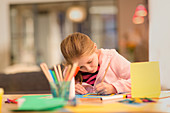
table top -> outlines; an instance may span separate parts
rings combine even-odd
[[[110,100],[104,101],[98,98],[81,98],[77,99],[77,105],[75,106],[67,105],[63,108],[59,110],[54,111],[57,112],[111,112],[125,112],[129,113],[133,112],[137,113],[138,112],[149,112],[149,113],[153,112],[153,113],[157,112],[161,113],[160,112],[164,113],[165,112],[170,112],[170,92],[168,92],[165,96],[160,98],[161,99],[153,99],[157,102],[148,103],[144,103],[136,105],[128,104],[126,104],[118,102],[118,100],[120,101],[120,99]],[[32,95],[30,94],[11,94],[9,95],[5,94],[4,96],[3,94],[2,105],[2,110],[1,108],[2,113],[13,113],[15,112],[11,110],[13,109],[17,109],[17,104],[7,103],[4,102],[8,99],[7,98],[13,99],[23,97],[21,96]],[[52,111],[50,111],[46,111],[42,113],[48,113]],[[25,112],[19,112],[22,113],[30,113],[29,111],[27,112],[23,111]],[[37,111],[35,112],[31,112],[34,113],[40,113]],[[36,94],[31,94],[34,95],[38,95]]]

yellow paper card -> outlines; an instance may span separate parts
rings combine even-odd
[[[1,111],[2,104],[2,100],[4,92],[3,88],[0,88],[0,109]]]
[[[158,98],[160,96],[161,90],[160,79],[159,62],[140,62],[138,63],[131,63],[131,67],[130,65],[131,71],[131,92],[132,98],[137,98],[135,97],[143,98],[147,97],[150,98],[154,98],[154,97]]]

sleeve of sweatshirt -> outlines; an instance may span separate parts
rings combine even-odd
[[[111,60],[111,69],[116,75],[118,79],[118,80],[111,84],[116,88],[116,89],[118,93],[123,92],[130,92],[131,90],[131,86],[130,71],[130,62],[122,56],[117,52],[115,51],[112,59]]]

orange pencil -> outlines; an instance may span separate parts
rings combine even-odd
[[[67,81],[71,81],[71,80],[73,77],[76,71],[76,70],[78,63],[74,63],[72,68],[70,72],[70,74],[67,80]]]
[[[77,67],[75,73],[74,72],[74,77],[75,77],[80,69],[80,67]]]
[[[69,64],[67,70],[65,74],[64,80],[65,82],[68,78],[70,73],[71,68],[71,64],[70,66]]]

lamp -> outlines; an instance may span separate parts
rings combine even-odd
[[[135,13],[132,19],[133,23],[136,24],[140,24],[144,23],[144,17],[142,16],[137,16]]]
[[[144,5],[140,4],[136,7],[135,14],[135,15],[140,16],[146,16],[147,15],[147,11]]]
[[[71,21],[76,22],[81,22],[85,20],[86,18],[86,11],[84,7],[76,6],[72,6],[74,7],[70,7],[67,11],[67,16]]]

